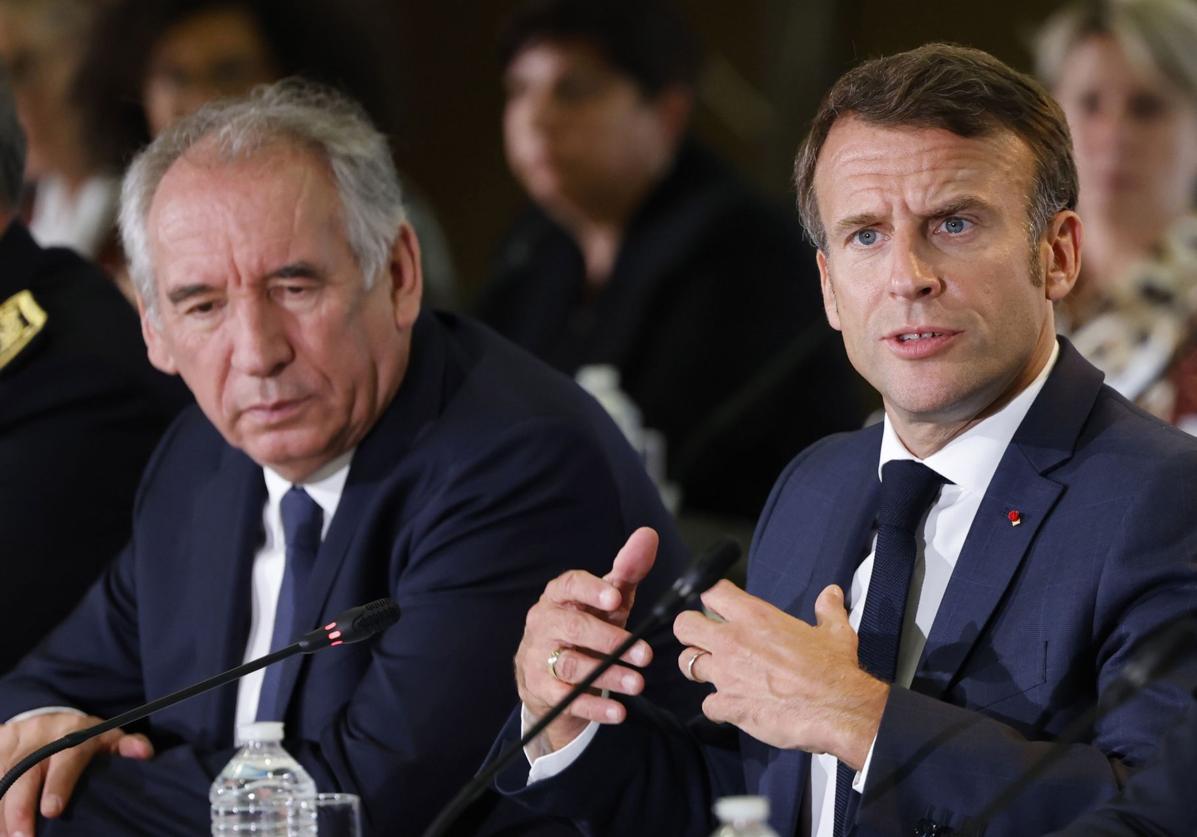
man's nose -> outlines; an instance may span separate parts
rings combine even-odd
[[[913,234],[900,234],[895,236],[891,252],[890,279],[890,293],[911,300],[934,298],[943,291],[943,283],[928,252],[930,245],[924,242],[920,236]]]
[[[235,369],[244,374],[256,377],[269,377],[279,373],[294,358],[294,351],[284,325],[278,314],[271,311],[269,304],[255,301],[239,305],[232,322],[233,336],[232,364]]]

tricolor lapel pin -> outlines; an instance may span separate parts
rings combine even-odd
[[[1021,515],[1019,511],[1015,509],[1008,511],[1007,518],[1013,528],[1020,525],[1022,521]]]

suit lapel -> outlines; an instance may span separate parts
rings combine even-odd
[[[216,472],[197,498],[191,530],[195,532],[190,565],[197,569],[197,584],[206,588],[196,600],[213,604],[224,602],[226,607],[208,606],[198,612],[198,635],[209,639],[197,645],[201,659],[198,670],[215,673],[239,664],[244,657],[251,613],[251,580],[253,557],[261,543],[263,510],[266,494],[261,468],[238,450],[226,447]],[[214,731],[218,741],[231,744],[235,710],[236,688],[224,687],[201,697],[208,705],[201,710],[208,721],[204,728]]]
[[[379,488],[394,472],[396,464],[425,427],[441,412],[445,386],[446,350],[444,333],[426,312],[418,321],[413,339],[411,361],[399,391],[378,421],[356,450],[340,501],[300,600],[296,618],[306,631],[315,628],[336,614],[325,610],[340,571],[366,521],[376,517],[370,506],[383,492]],[[286,710],[307,657],[299,655],[281,663],[278,704]],[[371,599],[388,595],[389,591],[379,590]],[[379,555],[376,560],[385,561],[387,556]],[[365,602],[353,601],[350,606]]]
[[[814,602],[826,585],[837,584],[847,592],[856,569],[867,554],[880,492],[877,467],[881,434],[879,426],[863,431],[872,435],[851,467],[845,468],[837,490],[833,494],[815,498],[803,498],[799,505],[807,516],[815,515],[826,521],[826,535],[818,544],[796,539],[792,542],[793,560],[785,562],[787,566],[805,567],[805,571],[778,574],[769,590],[753,588],[753,592],[807,622],[814,623]],[[783,834],[797,833],[802,801],[806,796],[810,765],[810,756],[801,750],[778,750],[753,741],[745,736],[743,746],[751,755],[745,762],[745,782],[750,792],[768,796],[774,809],[769,821]],[[809,521],[772,521],[771,525],[785,526],[796,533],[809,527]]]
[[[956,679],[1027,554],[1039,529],[1060,497],[1063,486],[1044,475],[1071,456],[1081,429],[1094,403],[1101,385],[1102,374],[1082,359],[1066,340],[1060,337],[1061,349],[1057,364],[1010,443],[978,509],[934,621],[911,688],[940,698]],[[1018,511],[1018,525],[1013,525],[1008,514]]]

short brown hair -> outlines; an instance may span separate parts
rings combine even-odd
[[[824,98],[796,157],[794,174],[799,213],[808,237],[817,248],[826,249],[826,236],[816,202],[814,175],[818,156],[836,120],[849,114],[874,125],[944,129],[965,138],[984,136],[1007,128],[1028,143],[1035,163],[1033,190],[1028,202],[1031,240],[1038,238],[1056,212],[1076,207],[1078,184],[1069,131],[1062,109],[1034,79],[1014,70],[984,51],[939,42],[895,55],[866,61],[841,77]]]

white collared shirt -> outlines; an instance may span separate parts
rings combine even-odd
[[[264,542],[255,555],[252,570],[251,625],[243,661],[248,661],[270,653],[277,605],[285,567],[285,546],[280,507],[281,499],[293,485],[301,486],[323,512],[321,539],[325,536],[338,506],[348,474],[353,452],[350,451],[327,464],[301,483],[293,483],[267,467],[263,469],[268,498],[263,509]],[[238,726],[255,721],[265,670],[265,668],[242,677],[238,683],[234,736]]]
[[[977,511],[1005,452],[1059,357],[1058,342],[1037,378],[998,412],[973,426],[926,459],[918,460],[901,442],[889,419],[885,418],[878,467],[878,478],[885,463],[899,458],[921,461],[948,480],[924,519],[899,648],[895,685],[909,688],[936,614]],[[812,755],[810,775],[811,831],[812,837],[832,837],[834,830],[834,807],[837,758],[825,755]],[[592,722],[581,735],[559,750],[541,756],[535,741],[525,750],[531,764],[528,783],[555,776],[574,762],[597,733],[598,724]],[[850,625],[858,631],[874,560],[876,536],[874,532],[868,556],[857,568],[847,595]],[[859,792],[864,786],[873,751],[871,744],[863,769],[854,778],[853,787]],[[533,721],[526,708],[522,710],[522,729],[527,730]]]
[[[921,538],[916,539],[917,554],[899,647],[895,685],[908,689],[911,684],[937,612],[978,509],[1003,456],[1058,358],[1059,346],[1057,342],[1047,363],[1033,382],[995,414],[973,426],[922,461],[908,451],[885,416],[877,476],[888,461],[907,459],[922,462],[947,480],[923,521]],[[812,755],[810,777],[812,836],[832,837],[834,829],[834,806],[837,759],[830,755]],[[874,533],[868,556],[856,569],[846,599],[851,627],[858,631],[874,562],[876,537]],[[874,748],[871,744],[863,769],[854,778],[853,789],[862,792]]]

